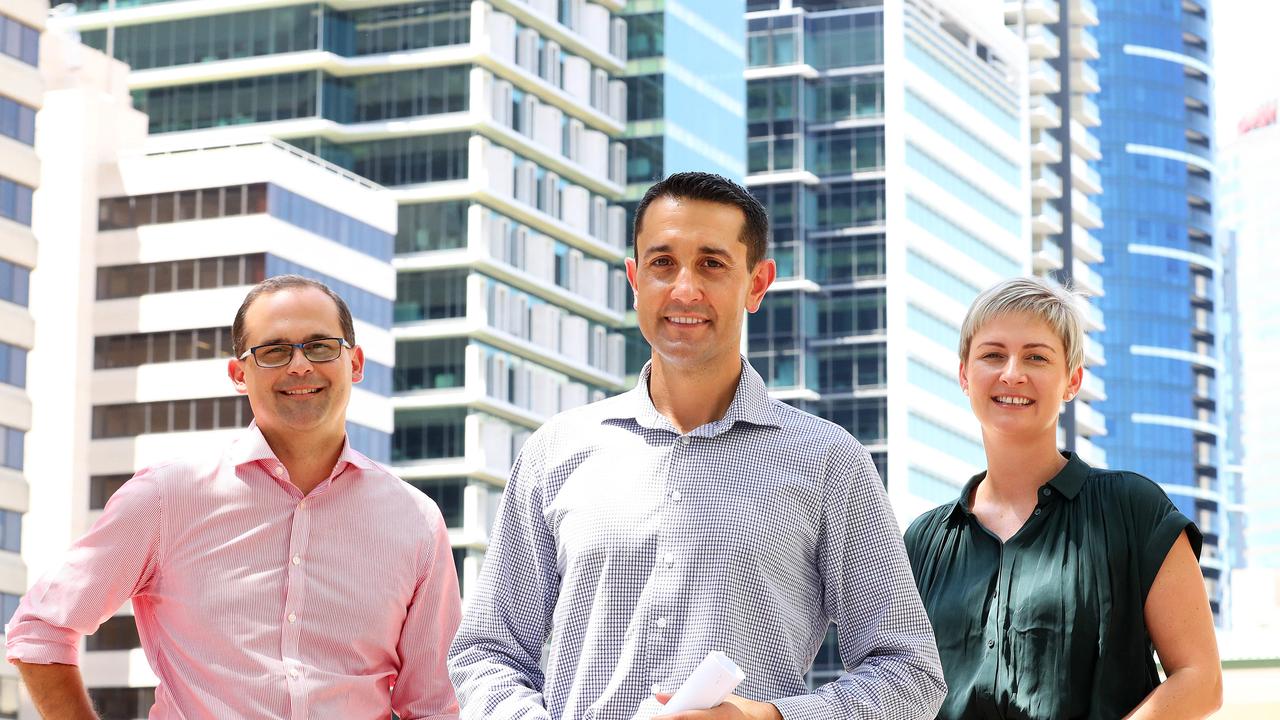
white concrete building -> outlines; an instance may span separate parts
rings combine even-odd
[[[59,563],[65,548],[94,522],[111,493],[139,467],[229,441],[252,418],[246,398],[236,394],[226,375],[232,317],[250,286],[267,276],[294,272],[324,281],[347,300],[354,318],[357,341],[366,352],[365,379],[352,390],[347,429],[354,446],[376,460],[389,461],[392,426],[391,373],[395,352],[391,323],[396,273],[391,263],[396,220],[396,201],[380,186],[275,140],[161,152],[145,151],[147,117],[130,107],[126,66],[50,32],[45,42],[45,102],[38,121],[37,145],[46,191],[36,198],[35,229],[55,239],[43,246],[31,284],[32,314],[38,319],[27,382],[34,410],[27,445],[28,466],[45,480],[33,488],[24,554],[34,577]],[[82,666],[92,696],[105,717],[143,717],[150,706],[155,679],[140,648],[128,604],[85,642]]]
[[[400,205],[395,264],[395,434],[392,457],[398,473],[437,500],[450,527],[464,595],[487,547],[488,525],[518,446],[549,414],[625,389],[624,340],[618,329],[626,324],[625,211],[619,204],[625,181],[626,35],[622,0],[426,0],[366,3],[337,0],[307,4],[284,0],[245,3],[202,0],[113,4],[104,0],[77,0],[78,14],[53,24],[80,30],[86,43],[133,65],[126,82],[137,107],[150,115],[151,147],[225,144],[268,133],[388,187]]]
[[[39,72],[40,37],[49,4],[43,0],[12,0],[0,5],[0,623],[9,621],[27,584],[27,571],[21,554],[25,548],[23,535],[29,490],[24,452],[25,436],[32,424],[32,406],[27,388],[28,356],[35,340],[33,319],[29,309],[29,275],[37,260],[37,242],[32,226],[33,195],[40,182],[40,164],[35,151],[35,116],[42,103],[43,84]],[[17,717],[19,690],[16,670],[6,663],[0,669],[0,718]]]

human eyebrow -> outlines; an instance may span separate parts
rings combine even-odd
[[[332,335],[323,333],[312,333],[301,340],[295,342],[304,343],[308,343],[317,340],[329,338],[336,338],[341,337],[341,334]],[[254,347],[263,345],[280,344],[294,344],[295,341],[282,337],[276,337],[254,345]]]

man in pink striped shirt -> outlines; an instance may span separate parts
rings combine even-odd
[[[237,390],[247,395],[256,420],[227,448],[142,469],[111,498],[97,524],[71,548],[65,565],[41,579],[23,599],[7,630],[7,658],[19,667],[38,710],[49,718],[95,718],[77,666],[79,642],[131,598],[143,648],[160,681],[150,718],[386,718],[392,710],[402,718],[457,718],[458,706],[446,670],[446,652],[460,620],[458,586],[444,522],[433,502],[349,446],[344,421],[352,383],[361,379],[364,361],[346,304],[323,284],[293,275],[267,279],[248,294],[235,319],[229,374]]]

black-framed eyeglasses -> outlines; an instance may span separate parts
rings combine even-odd
[[[314,363],[319,363],[333,361],[340,356],[342,348],[353,347],[343,338],[334,337],[315,339],[300,343],[271,343],[251,347],[238,357],[241,361],[253,355],[256,364],[263,369],[278,368],[289,364],[292,360],[295,349],[301,350],[307,360]]]

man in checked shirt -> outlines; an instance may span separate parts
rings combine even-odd
[[[347,304],[323,284],[297,276],[278,276],[260,283],[246,296],[232,327],[236,357],[227,364],[235,390],[248,396],[255,419],[229,446],[143,469],[117,491],[92,529],[72,546],[65,565],[41,579],[23,599],[7,629],[8,660],[17,664],[38,710],[47,718],[95,718],[77,666],[79,642],[130,598],[147,659],[160,680],[150,718],[242,718],[389,718],[457,718],[458,708],[444,659],[460,615],[457,581],[444,522],[434,503],[350,446],[344,425],[352,383],[361,380],[364,364]]]
[[[765,210],[745,189],[717,175],[681,172],[651,187],[635,211],[635,258],[626,260],[641,331],[652,347],[652,358],[631,392],[556,416],[529,439],[512,471],[480,579],[450,653],[450,668],[465,718],[477,720],[628,720],[661,715],[663,703],[710,650],[722,650],[747,674],[737,693],[715,709],[669,715],[675,720],[934,718],[946,690],[931,627],[917,594],[900,535],[869,453],[842,428],[771,399],[761,378],[740,354],[743,311],[757,311],[777,270],[765,254],[768,223]],[[831,622],[837,625],[844,675],[810,692],[804,681]]]

